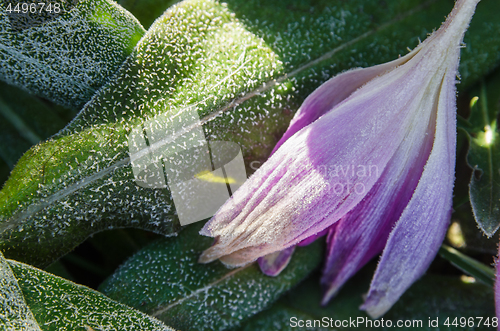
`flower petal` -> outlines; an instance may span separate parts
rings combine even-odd
[[[292,246],[284,250],[275,252],[267,255],[258,259],[258,263],[260,268],[263,273],[269,276],[277,276],[288,264],[295,248],[295,246]]]
[[[427,119],[423,118],[414,126],[393,157],[379,180],[362,202],[337,223],[337,230],[327,236],[327,257],[321,281],[326,292],[321,303],[326,304],[337,292],[342,285],[355,273],[383,249],[391,230],[411,198],[430,153],[434,136],[435,124],[435,116]]]
[[[395,303],[408,287],[423,274],[432,261],[445,235],[452,209],[452,195],[454,178],[456,135],[455,100],[456,96],[455,85],[455,71],[451,70],[444,77],[437,107],[437,113],[435,139],[429,159],[413,196],[391,233],[372,281],[366,301],[361,308],[374,318],[381,316]]]
[[[353,168],[358,165],[373,166],[381,173],[411,128],[431,107],[425,104],[428,91],[424,88],[432,78],[428,74],[427,62],[421,60],[426,54],[416,56],[400,67],[374,79],[359,89],[330,112],[289,138],[263,166],[237,191],[199,233],[216,238],[216,244],[205,251],[200,258],[200,262],[207,262],[220,258],[225,263],[231,265],[241,265],[254,261],[259,257],[291,246],[327,228],[348,212],[363,199],[364,194],[357,194],[351,189],[359,184],[368,192],[378,180],[377,176],[360,177]],[[340,166],[344,176],[331,176],[330,171]],[[336,188],[340,186],[349,188],[339,193]]]
[[[296,245],[299,246],[306,246],[312,243],[317,239],[321,237],[326,235],[329,231],[333,231],[335,229],[336,225],[336,223],[334,224],[320,232],[309,237],[303,240]]]
[[[283,250],[272,253],[258,259],[258,263],[262,272],[269,276],[276,276],[286,267],[290,260],[292,256],[295,247],[296,246],[292,246]],[[324,236],[331,230],[333,231],[336,225],[336,223],[328,228],[316,234],[305,239],[296,245],[297,246],[306,246],[310,244],[320,237]]]
[[[324,83],[306,98],[301,106],[292,119],[287,130],[272,151],[271,155],[288,139],[303,128],[317,120],[320,117],[328,112],[362,86],[372,79],[385,73],[405,63],[415,55],[417,50],[390,62],[366,68],[358,68],[350,70],[335,76]]]
[[[376,318],[382,315],[395,303],[408,287],[423,274],[432,261],[445,235],[452,209],[452,195],[454,178],[456,139],[456,98],[455,79],[458,67],[461,41],[479,0],[458,0],[451,13],[438,31],[423,42],[429,44],[426,60],[429,64],[434,66],[434,77],[439,77],[443,71],[438,97],[435,139],[429,159],[413,196],[391,233],[372,281],[367,298],[361,309],[366,310],[369,315]]]
[[[394,68],[407,62],[416,53],[412,52],[396,60],[367,68],[358,68],[349,70],[334,77],[328,80],[307,97],[291,121],[287,130],[278,142],[271,153],[271,155],[287,140],[297,132],[306,126],[312,123],[329,111],[363,85],[368,81]],[[261,257],[258,261],[262,272],[270,276],[277,276],[286,266],[291,257],[288,248],[283,251],[283,255],[277,258],[277,252],[272,253],[267,256]],[[324,231],[305,239],[297,245],[301,246],[308,245],[318,238],[326,234],[327,228]]]

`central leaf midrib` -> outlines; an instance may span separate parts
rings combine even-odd
[[[251,98],[269,90],[279,84],[322,62],[327,60],[340,51],[374,34],[378,31],[383,30],[396,23],[420,11],[437,0],[430,0],[410,10],[379,26],[372,29],[349,41],[344,43],[319,57],[302,65],[298,68],[275,79],[266,82],[256,89],[248,92],[244,95],[228,103],[219,109],[201,119],[197,126],[202,126],[220,115]],[[38,202],[30,204],[26,209],[15,214],[0,225],[0,232],[3,232],[14,227],[19,222],[23,221],[61,199],[66,197],[82,188],[87,186],[96,180],[100,179],[120,167],[130,164],[130,157],[126,157],[112,165],[76,183],[55,192],[46,198],[41,198]]]
[[[216,285],[244,270],[254,265],[253,263],[247,265],[231,271],[222,277],[217,279],[201,288],[198,289],[192,292],[188,295],[181,298],[169,304],[165,307],[163,307],[151,313],[151,316],[157,317],[161,315],[165,312],[187,300],[211,289]]]

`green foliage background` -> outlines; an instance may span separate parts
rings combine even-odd
[[[0,195],[0,248],[3,253],[0,269],[0,328],[59,330],[65,327],[100,330],[154,330],[172,327],[182,330],[287,329],[290,316],[341,319],[365,315],[357,310],[373,269],[372,263],[362,270],[327,307],[319,307],[318,269],[321,265],[323,241],[298,249],[289,266],[278,278],[263,276],[255,265],[233,270],[216,263],[197,265],[197,256],[212,240],[198,236],[199,223],[181,229],[168,189],[147,189],[134,184],[128,149],[128,135],[134,127],[146,125],[159,116],[173,117],[186,107],[195,105],[208,141],[232,141],[241,146],[248,174],[252,174],[251,161],[264,162],[303,100],[318,86],[335,74],[354,67],[365,67],[389,61],[405,53],[439,26],[454,4],[448,0],[423,1],[333,0],[284,1],[232,0],[218,2],[205,0],[171,1],[59,1],[65,10],[60,15],[43,18],[8,14],[6,10],[13,1],[0,1],[0,179],[4,183]],[[491,238],[499,224],[498,140],[485,147],[481,140],[488,125],[496,133],[500,102],[498,65],[500,61],[500,2],[493,0],[482,0],[464,40],[460,67],[459,102],[459,141],[453,224],[448,241],[463,253],[438,256],[425,277],[413,286],[385,318],[394,319],[420,319],[446,317],[494,316],[491,268],[498,238],[487,240],[476,227],[476,223]],[[462,272],[472,275],[486,284],[463,282]],[[100,289],[105,295],[73,282]],[[473,96],[479,96],[478,104],[469,105]]]

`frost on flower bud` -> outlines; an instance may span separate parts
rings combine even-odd
[[[345,282],[368,261],[381,252],[381,257],[364,304],[361,308],[374,317],[382,316],[412,283],[423,274],[433,259],[444,237],[451,213],[456,141],[456,78],[462,39],[479,0],[458,0],[453,10],[441,27],[407,55],[391,62],[373,67],[348,71],[327,81],[306,99],[268,160],[220,209],[199,233],[216,238],[215,243],[202,254],[200,262],[208,262],[218,259],[230,266],[243,265],[257,260],[265,273],[275,275],[285,267],[295,245],[309,242],[327,231],[327,255],[322,280],[325,291],[323,303],[328,302]]]

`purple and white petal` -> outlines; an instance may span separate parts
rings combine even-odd
[[[362,202],[337,223],[337,231],[330,233],[327,238],[327,256],[321,282],[325,292],[322,303],[326,304],[337,292],[346,281],[369,261],[383,250],[390,232],[410,200],[419,180],[430,153],[434,136],[435,120],[429,113],[427,119],[421,118],[408,134],[408,137],[404,140],[377,183],[367,195]]]
[[[454,74],[448,74],[442,82],[447,86],[440,93],[436,123],[436,135],[432,151],[416,190],[412,198],[391,233],[372,281],[367,298],[361,309],[366,310],[369,315],[376,318],[384,314],[414,282],[425,272],[437,253],[445,235],[452,209],[452,194],[454,178],[456,134]]]
[[[420,109],[428,109],[424,95],[429,92],[419,87],[428,85],[430,77],[419,66],[412,63],[421,56],[417,53],[410,61],[391,71],[370,81],[331,111],[290,138],[273,155],[233,196],[201,230],[201,234],[216,237],[216,244],[202,254],[200,261],[207,262],[220,258],[225,263],[231,265],[241,265],[254,261],[259,257],[287,248],[327,228],[356,206],[365,197],[345,188],[355,188],[359,183],[368,191],[378,180],[377,176],[361,177],[352,169],[358,165],[376,168],[382,172],[416,121],[422,116]],[[342,176],[332,176],[331,170],[340,168]]]
[[[317,120],[317,119],[331,110],[341,102],[343,101],[359,88],[374,78],[383,74],[405,63],[413,57],[416,52],[412,52],[393,61],[366,68],[358,68],[350,70],[335,76],[324,83],[308,96],[303,103],[292,119],[287,130],[274,148],[272,154],[288,139],[303,128]]]
[[[257,260],[260,268],[263,273],[269,276],[277,276],[288,264],[293,254],[294,249],[295,245],[290,247],[284,250],[272,253],[265,256],[261,257]],[[330,229],[334,229],[337,223],[336,223],[328,228],[316,234],[305,239],[295,246],[305,246],[310,244],[320,237],[325,236]]]
[[[428,87],[429,92],[437,91],[435,139],[429,159],[413,196],[390,235],[371,284],[367,298],[361,309],[366,310],[369,315],[376,318],[384,314],[399,298],[427,269],[437,252],[445,235],[452,209],[452,195],[454,179],[456,139],[456,76],[458,65],[461,40],[479,0],[458,0],[454,9],[440,29],[429,38],[433,43],[422,62],[433,69],[433,81]]]
[[[275,252],[267,255],[258,259],[258,263],[260,268],[263,273],[269,276],[277,276],[288,264],[292,256],[295,246],[292,246],[284,250]]]

